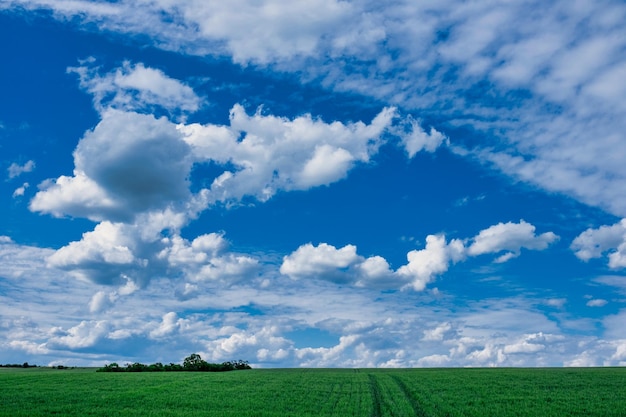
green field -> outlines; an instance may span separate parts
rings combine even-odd
[[[237,371],[221,373],[180,372],[172,373],[96,373],[94,369],[55,370],[44,368],[0,369],[0,416],[231,416],[534,416],[626,416],[626,368],[542,369],[412,369],[390,370],[368,369],[282,369]]]

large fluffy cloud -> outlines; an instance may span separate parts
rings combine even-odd
[[[93,131],[88,131],[79,143],[74,153],[74,175],[61,177],[43,184],[42,189],[33,199],[30,206],[32,210],[60,216],[86,217],[96,221],[107,219],[129,221],[138,214],[146,211],[163,209],[178,201],[184,201],[190,198],[187,178],[191,165],[190,148],[183,140],[173,124],[164,118],[157,119],[150,115],[109,110]]]

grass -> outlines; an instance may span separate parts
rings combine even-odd
[[[2,368],[0,372],[0,416],[156,416],[236,416],[245,417],[294,416],[545,416],[626,416],[626,368],[486,369],[410,369],[388,370],[360,369],[277,369],[238,371],[222,373],[96,373],[94,369],[55,370],[43,368],[18,369]]]

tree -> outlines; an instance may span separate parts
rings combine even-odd
[[[201,356],[198,354],[194,353],[184,359],[183,366],[184,369],[188,371],[196,371],[200,370],[205,366],[206,362],[202,360]]]

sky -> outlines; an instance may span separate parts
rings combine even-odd
[[[239,0],[232,2],[197,0],[1,0],[0,5],[0,273],[0,363],[33,363],[41,365],[100,366],[108,362],[178,363],[193,352],[209,362],[245,359],[254,367],[626,366],[626,19],[626,4],[618,0],[493,1]]]

